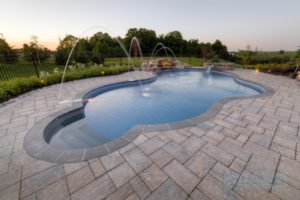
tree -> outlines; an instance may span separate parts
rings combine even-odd
[[[96,60],[98,64],[99,63],[102,63],[104,58],[107,57],[114,57],[119,56],[119,55],[121,48],[116,40],[120,38],[113,38],[107,33],[98,32],[91,37],[89,41],[92,51],[92,60]]]
[[[91,52],[89,47],[89,43],[88,40],[83,38],[79,40],[75,49],[74,55],[75,59],[76,62],[83,63],[88,63],[91,59]]]
[[[32,59],[33,59],[39,62],[43,62],[49,58],[50,56],[50,50],[44,47],[40,47],[40,46],[38,42],[38,36],[33,35],[32,37],[31,35],[31,40],[29,44],[23,44],[23,54],[24,58],[28,61],[32,61]]]
[[[227,47],[225,45],[224,46],[220,40],[216,40],[212,45],[212,48],[215,54],[219,56],[218,57],[225,60],[229,59],[230,55],[229,57],[229,54],[227,50]]]
[[[71,50],[75,44],[77,40],[77,38],[75,36],[71,35],[67,35],[61,40],[60,40],[59,44],[56,50],[55,56],[55,60],[56,64],[63,65],[66,63]]]
[[[186,45],[185,46],[185,54],[183,55],[187,56],[202,57],[201,47],[197,39],[192,39],[188,41],[185,41]]]
[[[132,44],[132,55],[139,56],[140,53],[138,48],[138,44],[140,45],[143,56],[150,56],[156,44],[159,42],[163,43],[166,47],[170,48],[178,56],[191,56],[202,57],[205,59],[210,59],[215,55],[221,58],[226,59],[231,58],[227,50],[226,46],[222,44],[220,40],[216,40],[214,44],[206,43],[199,43],[198,39],[184,40],[182,34],[178,31],[172,31],[165,35],[161,35],[157,36],[154,30],[142,28],[130,28],[123,39],[119,37],[117,38],[113,38],[107,33],[100,32],[96,33],[90,38],[83,38],[79,40],[75,37],[71,35],[66,35],[64,39],[60,40],[55,56],[57,64],[65,64],[71,50],[76,42],[78,41],[78,43],[74,50],[72,57],[72,61],[88,63],[86,62],[93,62],[98,64],[103,63],[105,58],[110,57],[120,57],[125,55],[117,40],[123,42],[128,50],[131,44],[132,38],[136,37],[139,42]],[[160,52],[164,54],[164,51]]]
[[[170,32],[166,35],[163,38],[163,44],[172,49],[177,56],[185,54],[184,53],[184,41],[182,35],[179,31],[174,31]]]
[[[31,61],[33,58],[36,59],[38,58],[38,37],[34,35],[32,37],[31,35],[31,40],[29,44],[23,44],[23,54],[24,58],[28,61]]]
[[[237,54],[237,55],[239,59],[241,64],[245,65],[249,65],[251,61],[251,51],[249,50],[239,50]]]
[[[0,58],[2,58],[3,60],[3,58],[7,61],[15,61],[17,59],[17,55],[15,50],[12,49],[3,37],[1,38],[0,39]]]
[[[201,43],[200,46],[202,54],[204,61],[213,57],[214,53],[212,47],[213,46],[209,43]]]
[[[124,40],[128,49],[129,49],[131,42],[132,38],[135,37],[139,40],[140,46],[142,51],[144,55],[149,55],[152,53],[152,49],[153,49],[157,42],[157,39],[156,32],[153,30],[142,28],[139,29],[135,28],[130,28],[127,32]],[[135,47],[137,48],[137,45],[135,44],[132,45],[136,45]]]

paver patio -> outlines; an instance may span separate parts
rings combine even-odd
[[[23,139],[30,128],[41,119],[70,105],[68,104],[59,104],[57,99],[58,85],[52,86],[34,91],[21,96],[14,100],[4,104],[0,108],[0,199],[56,199],[129,199],[195,199],[300,199],[300,83],[287,77],[277,76],[255,72],[251,70],[237,70],[232,71],[242,78],[271,87],[275,92],[272,96],[234,100],[226,103],[218,114],[209,120],[193,127],[162,132],[144,132],[132,143],[127,146],[101,158],[75,163],[56,164],[34,159],[27,154],[23,147]],[[105,84],[127,80],[128,73],[111,77],[94,78],[65,83],[63,90],[63,99],[72,99],[84,90]],[[142,78],[150,75],[138,73],[132,76]]]

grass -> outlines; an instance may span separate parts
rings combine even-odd
[[[104,66],[128,66],[128,58],[126,57],[117,57],[115,58],[105,58],[104,61]],[[131,62],[136,68],[136,66],[140,66],[143,61],[142,60],[140,57],[133,57],[131,58]],[[146,59],[148,58],[143,58]]]
[[[123,66],[128,66],[128,58],[126,57],[121,57],[119,58],[106,58],[104,61],[104,65],[107,66],[112,66],[116,65]],[[195,66],[202,66],[203,64],[203,59],[194,57],[177,57],[176,59],[181,61],[183,63],[190,64],[188,65]],[[140,66],[142,62],[142,59],[139,57],[133,57],[131,59],[133,66]],[[144,60],[148,60],[151,58],[149,57],[144,57]]]
[[[188,65],[195,66],[203,66],[204,62],[202,58],[190,57],[178,57],[177,59],[181,61],[183,63],[190,64]]]
[[[5,81],[16,78],[22,78],[34,76],[37,76],[37,73],[32,62],[25,61],[21,61],[21,62],[10,63],[6,63],[0,62],[0,81]],[[40,75],[42,75],[46,73],[52,74],[53,73],[55,69],[57,69],[62,72],[65,66],[63,65],[59,65],[55,64],[53,59],[40,64],[39,66],[38,62],[36,66]],[[104,66],[106,67],[119,66],[128,66],[128,58],[126,57],[120,57],[118,58],[106,58],[104,61]],[[191,57],[178,57],[177,59],[184,63],[188,64],[192,66],[202,66],[203,64],[203,60],[199,58]],[[132,57],[131,61],[134,67],[136,67],[140,66],[143,60],[139,57]],[[150,59],[149,57],[145,57],[144,60]]]

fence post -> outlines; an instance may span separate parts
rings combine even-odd
[[[37,68],[36,62],[35,61],[33,56],[32,59],[32,60],[35,71],[38,78],[40,78],[39,72]]]

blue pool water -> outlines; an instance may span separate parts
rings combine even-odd
[[[91,147],[105,143],[119,137],[137,124],[159,124],[183,120],[194,117],[203,113],[215,102],[228,97],[247,96],[258,95],[258,91],[238,83],[229,75],[222,73],[212,72],[209,74],[203,71],[187,71],[163,72],[158,75],[157,80],[151,83],[115,89],[96,96],[84,106],[84,115],[85,117],[71,123],[67,123],[50,138],[49,143],[59,148],[82,148]]]

